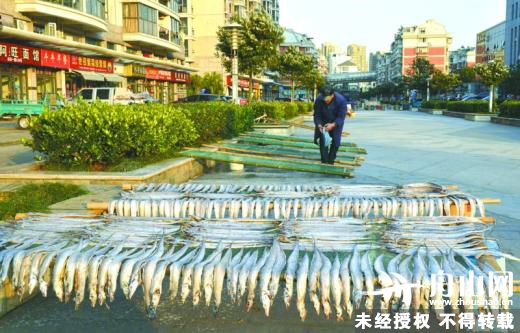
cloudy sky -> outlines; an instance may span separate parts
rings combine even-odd
[[[318,0],[280,0],[280,21],[281,25],[309,35],[314,38],[315,43],[318,47],[323,41],[332,41],[344,47],[354,43],[366,45],[369,51],[388,50],[393,39],[395,33],[401,25],[406,26],[416,25],[432,18],[445,25],[448,30],[453,36],[452,50],[461,46],[475,45],[477,33],[505,20],[506,0]]]

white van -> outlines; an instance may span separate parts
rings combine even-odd
[[[75,101],[82,100],[87,103],[91,103],[98,100],[110,104],[121,104],[125,105],[134,104],[144,104],[144,99],[138,95],[129,90],[124,88],[108,87],[97,87],[95,88],[84,88],[79,91],[76,95],[74,99]]]

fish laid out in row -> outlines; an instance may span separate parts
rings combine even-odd
[[[417,183],[398,186],[368,185],[320,185],[286,184],[282,185],[262,184],[237,185],[235,184],[214,184],[194,183],[172,184],[167,183],[159,184],[140,184],[134,190],[122,193],[122,196],[130,196],[140,193],[183,193],[187,194],[191,193],[222,194],[249,194],[253,195],[272,194],[288,195],[292,194],[297,196],[303,193],[308,193],[315,196],[324,195],[336,195],[375,196],[423,195],[434,194],[446,194],[447,190],[443,187],[439,185],[431,183]]]
[[[88,293],[88,298],[92,306],[113,302],[118,285],[127,299],[131,299],[140,286],[143,292],[144,302],[150,317],[154,317],[164,292],[163,287],[168,285],[168,297],[171,302],[185,303],[190,299],[194,306],[202,302],[217,312],[224,299],[235,304],[245,303],[245,310],[250,311],[255,301],[260,302],[267,317],[277,296],[282,295],[285,306],[289,308],[294,300],[301,319],[305,320],[307,313],[306,304],[308,299],[318,315],[323,311],[326,318],[331,318],[334,311],[337,320],[351,315],[353,310],[361,308],[371,311],[375,305],[376,286],[387,289],[378,300],[382,309],[404,311],[430,308],[429,300],[442,300],[442,287],[445,282],[443,272],[454,276],[451,311],[457,313],[460,309],[456,301],[462,298],[468,302],[464,307],[465,312],[477,310],[469,302],[475,298],[470,286],[478,286],[478,277],[484,282],[480,288],[489,291],[493,282],[487,274],[495,270],[487,264],[475,264],[466,252],[447,251],[440,257],[434,257],[428,248],[422,247],[392,257],[385,268],[383,253],[372,262],[369,251],[362,253],[355,246],[352,253],[324,253],[316,246],[311,257],[297,244],[286,254],[277,240],[268,248],[232,251],[221,243],[213,250],[208,249],[204,241],[196,245],[189,242],[168,244],[163,238],[137,248],[124,248],[122,244],[108,239],[93,246],[84,241],[72,244],[60,240],[39,246],[36,239],[26,239],[19,243],[6,245],[0,251],[0,283],[10,281],[19,297],[29,294],[38,289],[46,297],[51,287],[58,300],[68,302],[72,299],[78,309]],[[490,292],[492,298],[507,304],[507,293]],[[421,285],[421,288],[412,288],[411,297],[404,291],[410,283]],[[499,311],[480,305],[478,311]],[[437,304],[434,310],[439,314],[446,309]],[[474,283],[462,283],[463,278],[474,279]],[[435,281],[431,281],[432,274],[439,274]],[[469,269],[476,275],[469,275]],[[438,292],[429,293],[432,288]]]
[[[191,240],[200,242],[204,241],[207,245],[213,247],[222,241],[225,245],[234,248],[239,248],[260,247],[269,246],[279,234],[279,224],[273,221],[251,220],[225,221],[218,221],[220,222],[196,221],[190,222],[184,232],[186,237]]]
[[[264,197],[294,199],[327,197],[338,197],[342,198],[357,197],[414,197],[418,198],[441,197],[448,195],[464,195],[463,193],[448,191],[441,186],[429,183],[410,184],[401,186],[361,185],[247,185],[225,184],[208,184],[189,183],[177,185],[172,184],[148,185],[141,185],[135,190],[121,192],[121,197],[125,199],[168,199],[199,198],[203,197],[215,199],[222,199],[234,196],[245,198],[250,197],[259,198]]]
[[[431,248],[439,254],[437,248],[443,248],[447,247],[460,250],[467,249],[476,249],[485,248],[485,232],[491,229],[489,225],[476,218],[458,217],[433,217],[431,218],[404,218],[397,220],[392,220],[388,221],[385,231],[382,235],[381,239],[387,249],[397,253],[407,251],[422,245],[427,246]]]
[[[280,241],[294,244],[298,243],[301,249],[312,250],[315,245],[323,251],[341,251],[352,250],[354,246],[365,249],[373,248],[374,239],[379,236],[384,228],[384,224],[372,223],[367,223],[363,220],[350,218],[317,218],[313,219],[294,219],[285,221],[281,224]]]
[[[416,217],[452,216],[452,206],[455,207],[455,216],[485,216],[485,209],[482,200],[468,195],[462,194],[433,198],[385,197],[363,197],[349,198],[331,197],[294,199],[272,198],[231,198],[214,200],[202,198],[172,199],[116,199],[109,202],[108,213],[116,216],[185,218],[191,216],[196,216],[202,218],[250,218],[263,219],[272,218],[276,219],[330,217],[379,218]],[[468,205],[470,211],[466,211]]]

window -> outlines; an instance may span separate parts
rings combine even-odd
[[[115,44],[111,42],[107,42],[107,48],[113,50],[117,49],[115,48]]]
[[[96,96],[97,99],[104,100],[109,100],[110,92],[110,90],[108,89],[97,89]]]
[[[101,42],[102,41],[93,38],[87,37],[85,39],[85,43],[92,45],[100,46]]]
[[[82,90],[79,94],[83,99],[84,100],[92,100],[93,90],[91,89],[85,89],[87,90]]]
[[[106,8],[105,0],[86,0],[86,11],[87,13],[102,19],[105,20],[105,6]]]
[[[179,45],[180,43],[180,33],[179,35],[180,29],[180,22],[172,18],[171,21],[171,42],[172,42]]]
[[[132,3],[125,3],[123,7],[123,11],[124,23],[125,32],[138,32],[147,34],[155,36],[158,36],[158,27],[157,20],[158,14],[157,10],[142,4]]]
[[[41,35],[45,34],[45,29],[44,25],[34,24],[33,25],[33,31],[34,33],[43,34]]]

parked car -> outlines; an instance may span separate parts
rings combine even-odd
[[[130,90],[125,88],[107,87],[97,87],[95,88],[84,88],[79,91],[74,98],[73,102],[76,101],[81,100],[85,102],[90,103],[94,102],[98,100],[110,104],[121,104],[125,105],[134,104],[144,104],[144,99]]]
[[[159,103],[160,101],[152,96],[151,95],[148,91],[144,91],[135,95],[142,99],[144,103]]]
[[[178,101],[183,102],[200,102],[217,101],[222,100],[221,96],[213,94],[197,94],[199,95],[195,95],[189,96]]]

